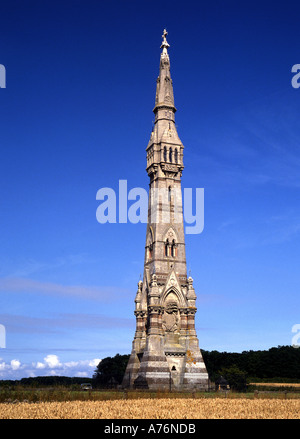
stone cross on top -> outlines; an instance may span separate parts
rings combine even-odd
[[[163,53],[166,54],[167,54],[167,50],[170,46],[167,41],[166,39],[166,35],[169,33],[165,30],[167,29],[164,29],[162,37],[163,39],[163,41],[160,47],[161,48],[163,48]]]

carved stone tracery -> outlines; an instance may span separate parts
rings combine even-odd
[[[177,332],[180,328],[180,316],[177,301],[170,301],[172,300],[168,301],[167,300],[162,317],[162,327],[165,332]]]

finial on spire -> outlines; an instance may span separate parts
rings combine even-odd
[[[160,47],[161,48],[163,48],[163,54],[167,54],[167,50],[170,46],[167,41],[166,39],[166,35],[168,35],[168,33],[165,28],[162,36],[163,40],[162,43]]]

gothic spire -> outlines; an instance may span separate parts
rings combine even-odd
[[[172,82],[170,72],[170,62],[168,52],[167,32],[165,29],[162,36],[159,75],[157,82],[156,99],[154,111],[155,121],[147,148],[147,171],[150,179],[149,192],[149,203],[144,262],[144,277],[139,282],[135,303],[136,329],[132,345],[132,349],[123,380],[123,387],[154,389],[172,389],[190,391],[194,389],[203,390],[207,388],[209,378],[201,353],[195,327],[196,295],[191,276],[187,279],[181,179],[183,167],[183,145],[178,136],[175,121],[175,111]]]
[[[154,112],[156,113],[159,108],[164,107],[171,107],[175,113],[173,89],[172,81],[170,73],[170,62],[168,52],[169,45],[166,39],[167,33],[166,29],[164,29],[162,37],[163,39],[162,43],[160,47],[163,49],[161,54],[160,61],[160,68],[159,75],[157,79],[157,84],[155,104]]]
[[[153,110],[155,115],[155,119],[147,149],[147,171],[149,175],[153,173],[157,169],[157,165],[162,162],[174,162],[181,172],[183,168],[183,145],[178,135],[175,123],[175,115],[176,109],[174,104],[173,85],[170,72],[170,63],[168,49],[170,46],[166,38],[168,32],[164,29],[162,37],[162,43],[160,47],[162,50],[160,57],[159,75],[157,79],[155,106]],[[150,151],[154,144],[155,146],[152,152]],[[155,154],[152,153],[155,149]]]

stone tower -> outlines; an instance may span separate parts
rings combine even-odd
[[[164,29],[159,74],[157,80],[155,106],[153,111],[155,115],[155,122],[147,148],[147,171],[150,178],[149,200],[143,281],[139,280],[135,303],[136,329],[131,354],[123,380],[123,387],[138,388],[183,390],[208,388],[208,375],[202,357],[195,329],[196,297],[192,278],[187,276],[181,188],[181,177],[183,169],[183,145],[177,133],[175,122],[175,108],[168,50],[169,45],[166,39],[167,33]]]

